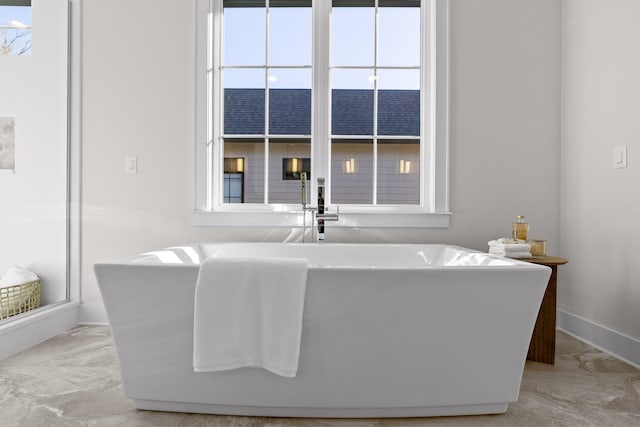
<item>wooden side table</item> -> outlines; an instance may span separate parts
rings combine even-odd
[[[552,270],[536,321],[529,348],[527,358],[529,360],[550,364],[554,365],[555,357],[556,319],[556,301],[557,279],[557,266],[565,264],[569,261],[564,258],[552,256],[537,256],[537,257],[522,259],[521,260],[550,267]]]

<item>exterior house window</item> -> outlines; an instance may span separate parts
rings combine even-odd
[[[244,203],[244,169],[245,159],[241,157],[236,158],[224,158],[224,174],[223,197],[224,203]]]
[[[435,226],[447,226],[448,200],[446,56],[446,24],[448,5],[446,0],[198,0],[198,47],[197,76],[198,132],[196,146],[196,210],[198,214],[234,212],[273,213],[291,210],[300,204],[299,172],[308,171],[310,200],[314,200],[316,179],[323,176],[327,183],[326,205],[341,205],[341,214],[421,215],[417,222],[429,226],[425,218],[441,215]],[[245,158],[245,168],[242,173],[242,199],[230,196],[232,177],[225,167],[227,159]],[[308,164],[295,170],[286,170],[294,159],[307,159]]]
[[[301,174],[304,172],[306,173],[307,180],[309,180],[311,176],[311,166],[310,158],[282,158],[282,180],[300,180],[302,176]]]

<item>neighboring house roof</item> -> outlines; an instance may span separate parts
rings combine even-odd
[[[378,135],[387,135],[420,136],[420,107],[419,90],[378,90]],[[269,120],[270,134],[292,135],[311,135],[311,89],[270,89],[269,109],[270,113]],[[372,90],[353,90],[333,89],[332,94],[332,135],[371,135],[373,131],[373,104],[374,94]],[[240,135],[264,133],[265,117],[265,89],[240,89],[232,88],[224,90],[224,110],[225,134]]]

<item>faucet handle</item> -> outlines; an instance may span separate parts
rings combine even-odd
[[[316,219],[320,220],[329,221],[338,221],[339,219],[339,206],[336,206],[336,213],[328,213],[328,208],[326,208],[324,213],[316,213]]]

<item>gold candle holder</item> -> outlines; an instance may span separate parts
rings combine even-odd
[[[546,256],[546,251],[547,241],[545,240],[527,240],[527,243],[531,245],[531,255],[534,256]]]

